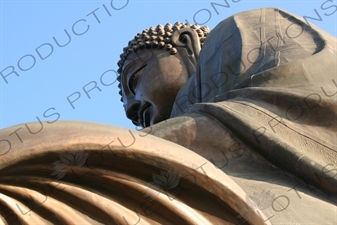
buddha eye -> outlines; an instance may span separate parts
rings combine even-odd
[[[138,83],[139,78],[139,74],[141,73],[137,72],[135,73],[130,77],[128,85],[129,89],[133,94],[134,95],[135,95],[135,91]]]
[[[135,92],[133,87],[134,81],[135,76],[133,74],[129,80],[128,85],[130,91],[135,95]]]
[[[139,79],[141,75],[143,69],[146,65],[146,64],[142,66],[133,73],[129,79],[128,83],[128,87],[131,92],[135,95],[136,88],[138,84]]]

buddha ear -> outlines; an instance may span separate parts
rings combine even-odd
[[[194,57],[196,62],[198,61],[201,48],[200,45],[200,41],[199,37],[197,33],[194,29],[187,27],[176,31],[172,34],[171,39],[171,40],[173,47],[185,47],[190,57]]]

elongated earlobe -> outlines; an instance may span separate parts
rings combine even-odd
[[[199,54],[201,49],[200,39],[197,32],[193,29],[188,27],[175,31],[172,35],[171,39],[173,47],[182,47],[186,48],[187,51],[189,56],[194,58],[195,62],[197,62],[199,58]]]

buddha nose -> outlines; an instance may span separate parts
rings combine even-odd
[[[138,112],[141,105],[141,102],[139,101],[133,100],[131,103],[127,104],[126,110],[126,114],[127,118],[128,118],[132,121],[134,125],[138,126],[139,125],[139,121]]]

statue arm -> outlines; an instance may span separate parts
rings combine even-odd
[[[7,146],[2,145],[0,152],[7,152],[1,156],[0,173],[0,223],[26,223],[30,224],[45,223],[73,223],[94,224],[98,223],[135,224],[141,221],[141,224],[171,223],[178,224],[209,224],[215,221],[222,224],[234,224],[243,219],[251,224],[266,224],[262,215],[251,205],[246,200],[245,192],[229,177],[210,163],[206,159],[179,145],[145,133],[106,125],[80,122],[65,122],[59,121],[54,124],[44,123],[44,130],[34,135],[22,129],[20,134],[21,140],[11,139],[11,148],[9,152]],[[2,137],[14,137],[9,135],[13,130],[17,130],[20,125],[1,130]],[[38,128],[38,123],[27,124],[32,130]]]

